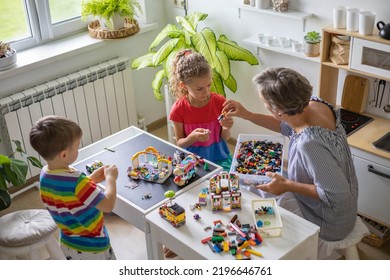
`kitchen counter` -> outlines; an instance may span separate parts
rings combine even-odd
[[[363,113],[375,119],[374,120],[352,134],[348,138],[348,142],[350,146],[381,157],[385,159],[390,160],[390,152],[386,152],[386,151],[375,148],[372,143],[380,138],[390,131],[390,119],[381,118],[377,116]]]

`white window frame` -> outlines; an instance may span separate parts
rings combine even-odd
[[[59,38],[79,31],[85,30],[89,22],[83,22],[80,17],[75,18],[65,21],[53,24],[52,25],[49,4],[49,0],[23,0],[26,8],[26,16],[31,33],[31,37],[19,40],[11,43],[12,47],[18,51],[21,51]]]

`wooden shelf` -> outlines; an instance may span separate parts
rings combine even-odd
[[[318,63],[320,62],[320,57],[309,57],[305,55],[303,51],[298,52],[294,51],[291,47],[287,48],[280,47],[278,44],[274,46],[266,45],[268,44],[263,44],[259,42],[257,36],[253,36],[242,40],[246,43],[258,47],[256,48],[264,49],[276,52],[306,60]]]
[[[331,42],[331,36],[334,34],[338,34],[347,36],[351,36],[351,43],[353,38],[357,38],[378,43],[390,45],[390,41],[383,39],[378,36],[378,31],[375,29],[373,35],[363,35],[357,32],[349,32],[344,29],[337,29],[332,26],[327,26],[322,29],[321,54],[320,53],[321,68],[320,66],[319,92],[318,96],[327,101],[335,105],[336,104],[338,88],[339,70],[345,71],[363,76],[379,79],[388,80],[390,78],[371,73],[353,69],[351,69],[349,65],[338,65],[329,61],[329,53]]]
[[[239,18],[241,18],[241,10],[245,10],[248,11],[276,16],[289,18],[297,20],[302,20],[303,26],[303,31],[305,31],[306,18],[307,19],[313,17],[313,14],[294,10],[288,10],[284,12],[279,12],[275,11],[271,8],[267,9],[258,9],[258,8],[247,5],[240,5],[238,9],[239,14]]]

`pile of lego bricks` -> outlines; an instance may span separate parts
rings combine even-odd
[[[225,227],[220,220],[214,221],[214,224],[212,236],[206,238],[201,240],[202,244],[207,244],[214,253],[225,253],[230,254],[239,260],[250,260],[252,255],[260,257],[263,255],[252,247],[258,246],[262,243],[262,239],[255,227],[249,224],[241,224],[238,219],[238,215],[234,215]]]
[[[281,143],[277,142],[258,140],[252,140],[250,141],[245,141],[241,142],[236,157],[236,171],[241,174],[260,175],[265,175],[266,172],[280,172],[281,170],[283,147]]]

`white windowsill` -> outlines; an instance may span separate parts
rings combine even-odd
[[[0,81],[9,77],[33,70],[57,60],[62,60],[75,55],[86,52],[110,43],[110,40],[105,40],[93,38],[89,36],[88,32],[84,32],[41,45],[24,51],[18,52],[17,57],[17,63],[12,67],[6,70],[0,71]],[[140,30],[138,33],[128,37],[127,38],[130,38],[155,29],[159,26],[156,22],[149,24],[140,24]]]

